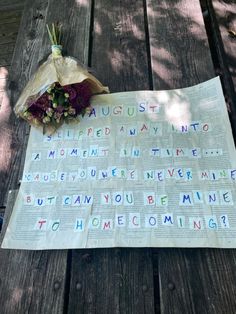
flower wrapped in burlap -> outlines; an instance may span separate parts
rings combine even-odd
[[[78,122],[86,113],[90,111],[90,98],[92,95],[109,92],[108,88],[104,86],[91,74],[74,58],[62,56],[62,47],[60,44],[60,29],[53,24],[51,32],[48,28],[50,38],[52,43],[52,51],[47,60],[37,70],[24,89],[15,106],[14,110],[16,114],[26,120],[32,125],[43,128],[43,132],[53,134],[63,123]]]

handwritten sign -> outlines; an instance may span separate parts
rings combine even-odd
[[[11,219],[2,246],[3,248],[40,249],[54,249],[96,247],[164,247],[236,247],[236,214],[235,210],[236,156],[229,122],[219,79],[217,78],[190,88],[168,91],[149,91],[129,92],[97,96],[93,98],[91,113],[75,125],[65,125],[52,135],[43,135],[40,130],[31,129],[21,187],[16,201]]]

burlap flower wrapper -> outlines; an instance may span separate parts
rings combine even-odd
[[[63,122],[74,122],[79,121],[79,116],[84,114],[84,109],[89,106],[89,99],[91,95],[102,93],[108,93],[109,89],[101,84],[100,82],[73,58],[69,57],[63,57],[61,53],[61,46],[56,45],[52,47],[52,53],[44,63],[39,67],[24,89],[17,102],[14,109],[16,115],[21,117],[26,120],[32,125],[39,127],[43,127],[44,133],[53,133]],[[51,101],[55,95],[50,96],[49,92],[53,86],[58,87],[59,99],[59,104]],[[48,107],[51,102],[50,108],[46,108],[44,112],[40,106]],[[66,104],[66,110],[63,103],[63,102],[63,96]],[[84,108],[77,110],[80,105]],[[37,108],[41,109],[37,112]],[[81,103],[78,102],[82,99]]]

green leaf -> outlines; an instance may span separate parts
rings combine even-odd
[[[49,28],[48,23],[46,26],[48,32],[49,38],[51,42],[52,45],[54,45],[54,42],[52,34]]]
[[[82,117],[84,117],[86,113],[86,109],[83,109],[81,113]]]
[[[54,118],[53,116],[51,119],[51,123],[55,129],[56,128],[57,128],[58,125],[55,119]]]
[[[64,105],[65,103],[65,99],[64,95],[60,94],[58,98],[58,104],[60,105]]]
[[[54,39],[55,45],[59,44],[57,42],[57,38],[56,34],[55,25],[56,24],[52,23],[52,35]]]

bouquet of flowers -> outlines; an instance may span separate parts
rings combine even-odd
[[[85,113],[90,111],[90,98],[92,95],[104,92],[109,92],[108,88],[104,86],[72,57],[63,57],[61,51],[62,51],[61,40],[61,26],[53,23],[51,29],[47,26],[49,37],[52,44],[52,54],[48,57],[47,61],[40,66],[37,71],[28,83],[22,93],[14,108],[15,113],[26,120],[32,125],[43,128],[43,133],[53,133],[60,126],[64,123],[77,122]]]

